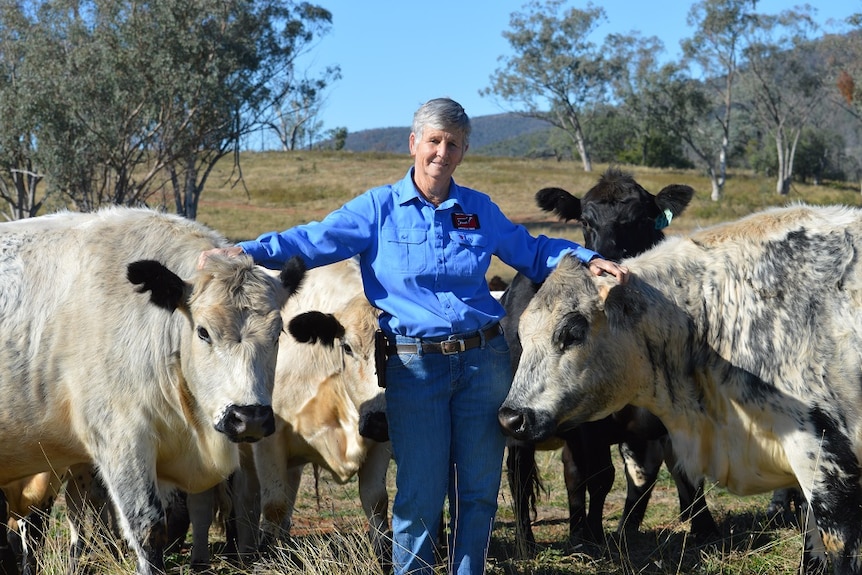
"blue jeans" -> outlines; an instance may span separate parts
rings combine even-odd
[[[392,510],[393,544],[393,567],[395,575],[432,574],[435,561],[435,546],[445,499],[449,499],[449,573],[468,575],[484,573],[487,552],[497,507],[505,440],[497,419],[497,411],[507,394],[512,378],[508,346],[503,335],[497,335],[479,347],[455,354],[423,353],[392,356],[387,363],[387,415],[394,459],[397,465],[396,492]],[[416,343],[417,339],[398,336],[397,343]]]

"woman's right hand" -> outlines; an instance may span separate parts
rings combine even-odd
[[[204,266],[208,257],[215,254],[230,257],[236,257],[244,253],[243,249],[239,246],[232,246],[225,248],[213,248],[202,252],[199,257],[197,265],[197,269],[202,269]]]

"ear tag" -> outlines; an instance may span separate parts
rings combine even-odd
[[[665,209],[662,214],[656,217],[655,224],[655,229],[660,230],[665,228],[669,226],[673,218],[673,214],[670,209]]]

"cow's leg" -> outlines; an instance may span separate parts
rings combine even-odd
[[[542,488],[535,462],[535,445],[507,438],[507,456],[506,461],[507,475],[512,501],[515,524],[515,557],[519,559],[526,559],[532,557],[536,551],[535,540],[531,525],[531,516],[535,511],[535,501]]]
[[[799,570],[800,575],[826,575],[828,572],[828,555],[825,547],[815,518],[809,505],[806,510],[803,522],[804,543],[802,560]],[[839,573],[836,566],[835,573]]]
[[[0,489],[0,575],[17,575],[18,571],[17,558],[9,542],[8,523],[9,520],[8,509],[5,493]]]
[[[149,461],[138,452],[117,454],[108,461],[100,466],[101,476],[115,504],[119,522],[127,541],[137,557],[137,575],[148,575],[165,572],[164,551],[167,541],[165,514],[154,473],[155,465],[154,461]]]
[[[110,498],[107,488],[92,464],[86,463],[71,466],[68,471],[64,492],[67,509],[67,520],[70,532],[70,543],[67,573],[71,575],[81,572],[80,564],[84,554],[96,536],[96,532],[101,532],[102,547],[111,551],[114,557],[118,558],[122,555],[123,537],[116,515],[114,505]],[[89,514],[93,517],[92,525],[94,533],[85,533]]]
[[[241,563],[250,563],[256,559],[258,553],[260,508],[260,484],[255,467],[250,445],[242,445],[240,449],[240,467],[231,477],[229,481],[230,494],[232,505],[231,519],[228,523],[227,546],[226,555],[230,555]]]
[[[274,489],[272,485],[267,485],[261,476],[261,505],[263,520],[261,524],[261,548],[267,552],[275,541],[289,542],[293,514],[301,481],[304,465],[296,465],[288,467],[284,464],[286,460],[281,460],[279,476],[283,478],[279,483],[280,489]]]
[[[69,575],[77,574],[86,546],[84,528],[85,530],[89,486],[90,480],[88,476],[92,473],[87,465],[80,468],[76,466],[71,469],[65,488],[64,494],[67,510],[67,521],[70,532],[70,544],[67,571]]]
[[[181,551],[185,542],[191,526],[191,520],[189,515],[186,492],[178,489],[174,489],[164,497],[166,504],[165,506],[166,518],[167,543],[166,552],[171,553],[176,553]]]
[[[680,470],[671,440],[668,436],[662,442],[664,449],[664,460],[674,479],[678,494],[680,506],[680,516],[683,521],[691,520],[691,533],[696,543],[701,545],[713,542],[721,538],[720,531],[709,510],[706,502],[703,477],[694,484],[685,473]]]
[[[32,509],[28,515],[18,522],[21,533],[21,539],[23,547],[23,552],[21,566],[21,571],[22,575],[36,575],[38,572],[37,562],[39,553],[42,548],[42,544],[47,523],[49,519],[50,506],[46,509]]]
[[[605,500],[613,485],[615,472],[612,462],[609,443],[606,436],[601,432],[604,427],[602,422],[591,422],[580,426],[571,432],[564,434],[566,443],[563,449],[562,457],[569,504],[570,522],[570,542],[575,546],[579,540],[604,545],[604,531],[602,521]],[[585,487],[589,492],[589,511],[585,513]]]
[[[768,519],[777,526],[788,527],[800,524],[800,519],[804,514],[805,499],[800,490],[796,488],[785,488],[774,491],[766,512]]]
[[[192,532],[191,566],[193,570],[205,570],[210,567],[209,532],[213,519],[213,512],[217,486],[195,494],[187,494],[186,499]]]
[[[617,530],[619,534],[637,532],[642,524],[650,497],[661,467],[664,461],[664,449],[659,441],[631,440],[619,444],[619,452],[623,461],[627,487],[624,509]]]
[[[366,458],[358,472],[358,483],[360,499],[364,511],[369,523],[369,532],[374,551],[385,573],[391,571],[391,531],[389,527],[388,508],[388,493],[386,487],[386,478],[391,456],[391,447],[388,442],[384,443],[373,442],[369,447]]]

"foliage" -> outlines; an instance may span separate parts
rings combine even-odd
[[[510,30],[503,33],[515,55],[500,58],[503,64],[491,79],[491,85],[481,92],[486,95],[495,95],[518,106],[523,114],[544,119],[570,135],[582,160],[585,171],[591,171],[589,147],[581,120],[585,108],[602,102],[605,96],[609,70],[604,62],[603,51],[587,39],[606,17],[604,10],[589,3],[585,9],[571,8],[560,13],[566,0],[533,0],[525,6],[527,12],[513,13],[510,18]]]
[[[201,191],[212,167],[221,158],[238,149],[240,138],[260,125],[262,115],[285,90],[283,79],[293,73],[293,62],[331,18],[329,12],[311,4],[280,0],[167,0],[135,2],[128,0],[39,0],[28,3],[0,0],[0,67],[0,100],[15,108],[0,145],[4,181],[22,167],[50,182],[49,192],[61,193],[69,204],[85,212],[106,203],[133,205],[145,202],[161,191],[161,204],[174,200],[177,212],[194,218]]]

